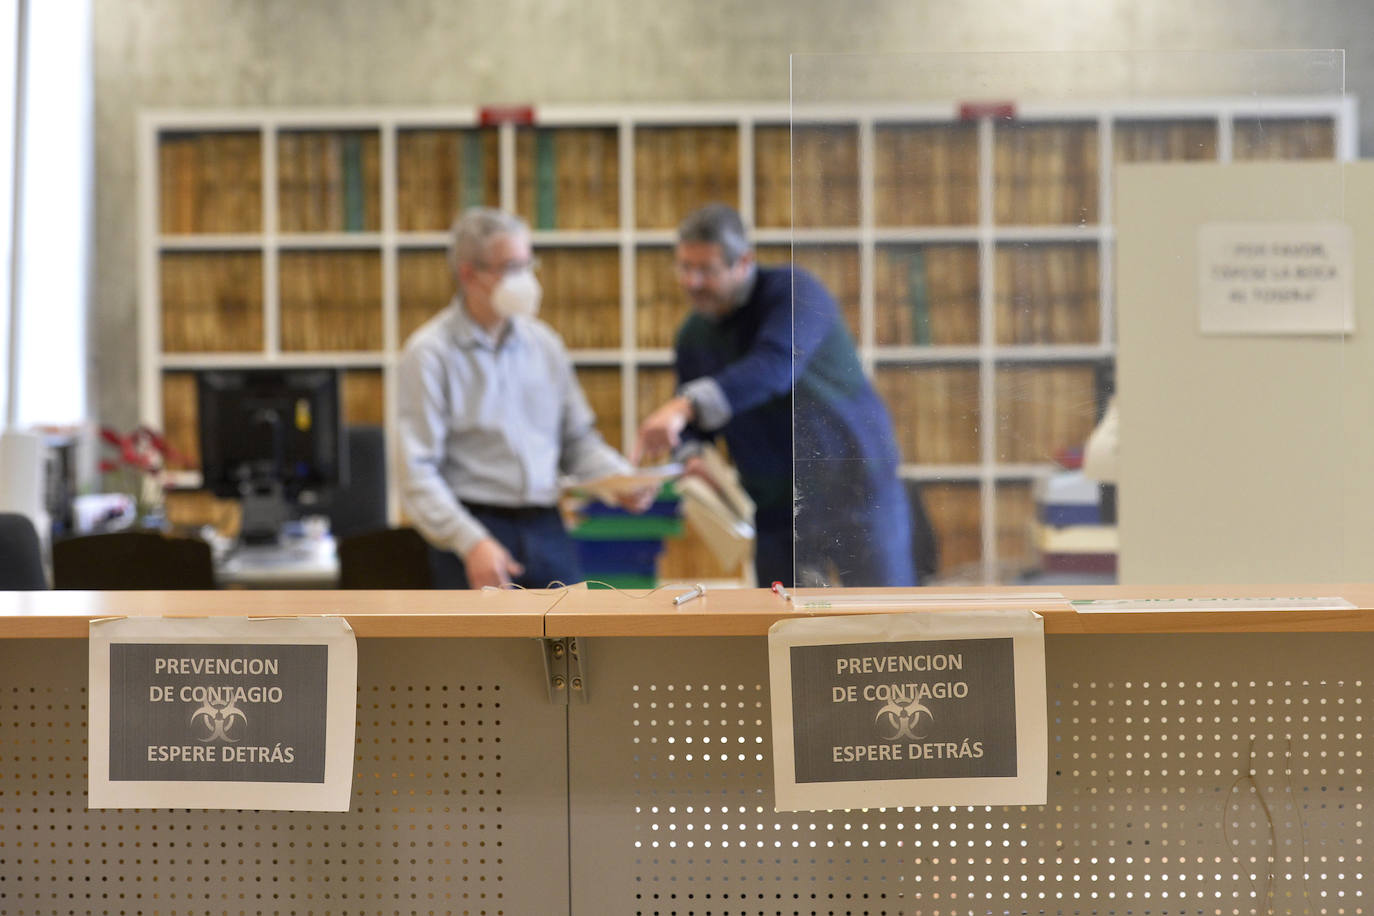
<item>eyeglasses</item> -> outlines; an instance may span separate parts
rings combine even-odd
[[[541,263],[538,257],[520,261],[511,261],[496,265],[485,264],[477,261],[474,265],[480,270],[492,273],[496,273],[507,276],[528,272],[536,272],[540,269]]]
[[[674,267],[675,273],[679,278],[688,279],[695,278],[705,280],[713,279],[722,276],[729,269],[728,265],[718,262],[707,264],[694,264],[675,260]]]

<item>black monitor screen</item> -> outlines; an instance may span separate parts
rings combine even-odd
[[[286,499],[293,500],[306,493],[345,483],[339,374],[334,368],[301,368],[216,369],[197,371],[199,434],[204,486],[222,497],[244,496],[256,489],[275,484]]]

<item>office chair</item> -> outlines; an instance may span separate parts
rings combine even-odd
[[[385,529],[348,536],[338,541],[337,548],[340,575],[339,584],[340,589],[426,589],[432,586],[427,542],[412,527]]]
[[[0,590],[42,590],[48,587],[42,559],[42,550],[40,540],[32,521],[25,515],[18,513],[0,513]]]
[[[329,497],[328,508],[331,532],[336,539],[373,531],[387,526],[386,486],[386,450],[384,432],[380,426],[356,425],[345,428],[348,477],[348,485],[337,488]]]
[[[216,588],[210,544],[198,539],[170,537],[150,532],[122,531],[113,533],[82,536],[58,541],[53,545],[53,576],[55,589],[112,590],[187,590]]]

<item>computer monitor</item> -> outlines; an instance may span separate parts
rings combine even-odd
[[[347,483],[346,452],[344,447],[339,372],[329,367],[208,368],[196,372],[200,446],[204,487],[222,497],[242,500],[241,540],[252,543],[273,542],[297,506],[315,502],[326,490]]]

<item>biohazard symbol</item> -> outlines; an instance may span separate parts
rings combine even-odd
[[[933,712],[916,698],[908,705],[902,705],[901,698],[894,698],[880,708],[875,719],[881,737],[888,741],[896,741],[904,737],[918,739],[924,736],[918,735],[914,732],[923,714],[933,722]]]
[[[232,737],[229,733],[233,726],[235,719],[242,719],[246,724],[247,716],[234,705],[234,701],[230,699],[225,704],[217,705],[208,701],[193,713],[191,719],[192,724],[202,723],[208,732],[207,736],[199,738],[200,742],[222,741],[235,744],[240,739]]]

